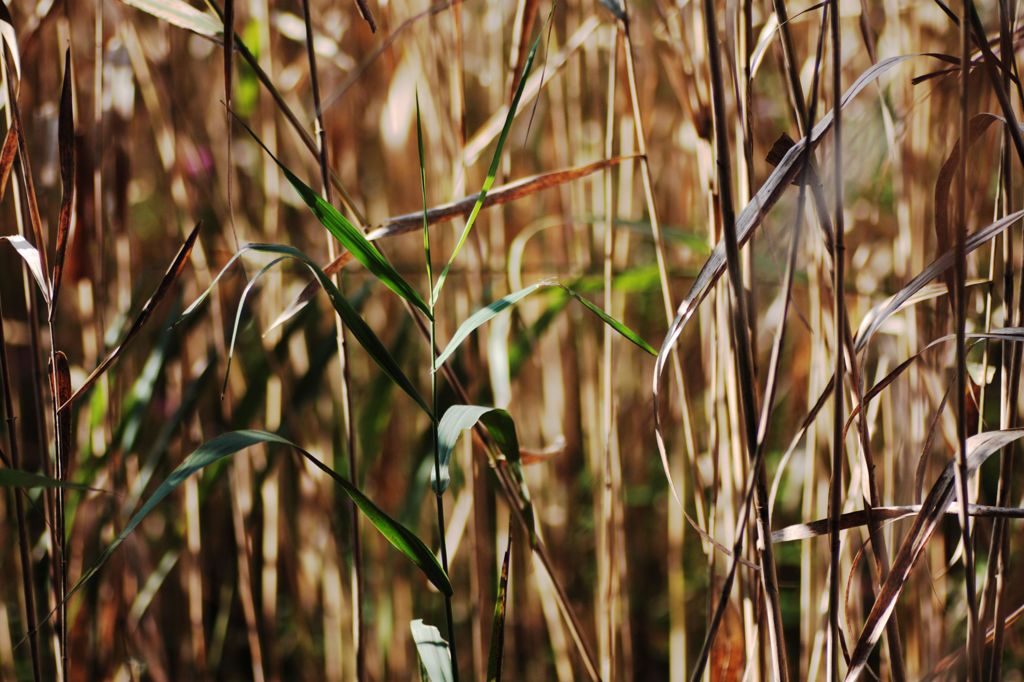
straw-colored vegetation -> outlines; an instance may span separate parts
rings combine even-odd
[[[1016,64],[1024,23],[1018,0],[939,0],[484,2],[273,0],[10,1],[0,5],[0,233],[0,680],[547,680],[657,680],[1019,679],[1024,661],[1017,475],[1022,413],[1024,94]]]

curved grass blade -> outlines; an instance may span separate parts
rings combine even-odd
[[[895,557],[891,571],[881,587],[852,653],[846,678],[847,682],[858,679],[866,667],[868,659],[881,636],[912,570],[955,496],[954,473],[955,461],[950,461],[930,491],[916,517],[913,525]],[[968,452],[967,461],[968,475],[972,476],[991,455],[1024,436],[1024,429],[1006,429],[986,432],[972,436],[967,440]]]
[[[136,8],[155,17],[171,24],[194,32],[207,37],[214,38],[223,33],[223,25],[214,14],[198,10],[181,0],[121,0],[125,4]]]
[[[934,279],[952,267],[954,262],[954,250],[947,250],[927,266],[883,306],[873,317],[870,324],[860,332],[854,342],[855,349],[858,353],[864,349],[870,339],[886,319],[899,309],[902,305]],[[964,247],[967,254],[971,253],[1010,227],[1024,216],[1024,209],[1011,214],[976,231],[967,237]]]
[[[183,269],[198,236],[201,223],[197,223],[175,256],[154,293],[145,303],[123,339],[90,374],[83,383],[59,409],[63,409],[72,403],[91,387],[94,382],[118,359],[128,345],[141,330],[155,309],[167,294]]]
[[[498,139],[493,157],[481,190],[467,220],[466,224],[448,261],[438,278],[431,293],[432,300],[437,301],[451,267],[466,241],[478,215],[484,204],[488,193],[495,181],[503,149],[508,137],[518,107],[543,34],[539,32],[531,47],[505,120],[504,125]]]
[[[534,516],[529,494],[523,475],[518,441],[514,420],[506,410],[487,406],[457,404],[450,406],[441,419],[438,428],[438,455],[440,463],[440,481],[431,473],[431,484],[436,494],[444,494],[450,483],[449,465],[454,448],[462,432],[471,428],[479,422],[485,426],[494,442],[505,457],[519,487],[519,495],[524,507],[524,513],[531,535],[535,533]]]
[[[223,399],[226,392],[235,347],[242,314],[244,309],[246,300],[253,289],[254,289],[260,278],[276,265],[285,260],[288,256],[281,256],[274,259],[259,270],[248,282],[241,295],[237,308],[227,355],[225,370],[221,391],[221,399]]]
[[[7,235],[0,238],[0,239],[8,242],[22,259],[28,268],[30,273],[38,286],[48,307],[50,303],[50,293],[48,284],[45,276],[39,251],[26,239],[19,235]]]
[[[646,352],[653,356],[657,355],[655,349],[625,324],[609,315],[602,309],[569,287],[550,279],[542,280],[494,301],[474,313],[461,324],[449,342],[435,360],[435,372],[450,357],[472,332],[504,311],[538,290],[549,287],[558,287],[580,303],[617,332]]]
[[[432,411],[381,341],[329,278],[311,258],[296,248],[285,245],[251,243],[242,247],[228,262],[215,277],[208,288],[183,312],[182,319],[194,313],[210,294],[218,282],[231,267],[245,252],[250,251],[274,254],[296,260],[304,264],[326,292],[333,307],[351,333],[387,375],[420,406],[428,416],[432,416]]]
[[[71,68],[71,53],[68,47],[65,57],[64,75],[59,110],[58,141],[59,162],[62,192],[57,231],[55,261],[53,265],[51,303],[49,314],[51,322],[54,315],[64,268],[64,264],[74,208],[76,191],[75,182],[75,139],[72,97],[73,78]]]
[[[453,678],[451,658],[447,642],[436,627],[425,624],[422,619],[416,619],[410,622],[410,627],[421,665],[421,678],[430,682],[452,682]]]
[[[10,11],[5,4],[0,3],[0,36],[11,54],[15,69],[16,76],[19,81],[21,80],[21,71],[20,52],[17,41],[17,37],[12,16],[11,17]],[[2,49],[0,49],[0,55],[2,55]]]
[[[234,117],[274,161],[303,200],[323,226],[363,265],[386,286],[398,295],[410,302],[429,318],[431,317],[430,309],[413,287],[396,271],[376,247],[341,213],[295,175],[269,150],[251,128],[246,125],[238,116]]]
[[[512,535],[510,531],[503,560],[492,624],[491,637],[489,650],[487,678],[488,682],[500,682],[503,657],[504,636],[510,552],[512,544]]]
[[[283,445],[294,450],[334,480],[385,538],[397,549],[414,563],[439,590],[446,594],[453,593],[450,581],[430,551],[416,535],[386,514],[350,482],[307,451],[281,436],[259,430],[243,430],[225,433],[206,442],[187,457],[153,493],[130,519],[118,535],[68,593],[69,597],[96,574],[117,548],[138,526],[147,515],[191,475],[221,460],[247,448],[261,444]]]

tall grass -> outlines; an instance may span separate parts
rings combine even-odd
[[[1011,679],[1022,667],[1017,545],[1024,311],[1020,30],[1020,2],[642,2],[556,3],[105,0],[94,3],[0,3],[4,135],[0,158],[0,386],[3,413],[0,466],[0,596],[0,680],[684,679],[702,680]]]

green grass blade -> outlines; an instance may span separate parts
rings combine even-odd
[[[215,463],[250,447],[261,444],[276,444],[292,448],[332,478],[344,491],[377,529],[392,545],[413,562],[438,589],[447,594],[451,594],[452,588],[447,576],[434,557],[433,553],[409,530],[387,515],[351,483],[321,462],[311,454],[290,441],[272,433],[255,430],[245,430],[225,433],[206,442],[187,457],[153,493],[130,519],[119,534],[69,592],[69,596],[95,575],[117,548],[139,525],[148,514],[190,476]]]
[[[57,480],[43,475],[16,469],[2,468],[0,472],[0,487],[17,488],[50,488],[71,489],[75,490],[105,492],[82,484]]]
[[[461,235],[447,263],[441,273],[431,293],[432,300],[436,302],[452,265],[461,249],[465,243],[489,192],[495,181],[503,149],[509,135],[511,127],[523,93],[528,76],[532,68],[542,33],[539,33],[532,45],[507,114],[502,131],[498,139],[496,148],[482,188],[474,205]]]
[[[621,335],[652,356],[657,357],[657,352],[654,348],[622,322],[618,321],[601,308],[568,287],[562,286],[564,290],[605,323],[611,327]]]
[[[429,317],[431,316],[429,308],[417,292],[391,265],[379,250],[341,213],[295,175],[267,148],[254,131],[236,116],[235,118],[274,161],[321,224],[365,267],[386,286],[398,295],[407,300]]]
[[[456,331],[452,338],[435,360],[435,369],[440,368],[470,334],[478,328],[521,300],[538,290],[545,287],[552,286],[555,282],[548,280],[543,280],[512,293],[491,303],[475,312],[462,323]]]
[[[657,356],[657,351],[634,331],[622,322],[616,319],[572,289],[552,280],[542,280],[499,299],[478,310],[463,322],[435,361],[435,371],[450,357],[472,332],[518,302],[542,288],[556,286],[560,288],[621,335],[652,356]]]
[[[436,627],[427,625],[420,619],[416,619],[410,622],[410,627],[421,665],[421,678],[433,682],[449,682],[453,680],[451,659],[447,641],[442,637],[440,632]]]

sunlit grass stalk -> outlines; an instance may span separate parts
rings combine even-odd
[[[441,482],[441,473],[439,449],[437,383],[437,360],[435,299],[432,294],[427,301],[430,310],[429,329],[429,351],[431,359],[431,425],[435,480]],[[433,274],[431,260],[429,229],[426,213],[427,207],[424,149],[418,92],[416,96],[416,118],[421,192],[424,212],[423,219],[423,247],[429,291],[433,291]],[[446,574],[449,571],[443,499],[443,491],[439,486],[434,489],[436,502],[441,564]],[[451,595],[445,595],[445,606],[448,641],[453,679],[457,682],[459,678],[457,653]]]
[[[366,678],[365,661],[365,636],[363,618],[363,595],[362,552],[359,524],[360,515],[354,501],[348,500],[351,515],[352,571],[351,589],[352,593],[353,643],[356,655],[356,678],[361,681]],[[314,40],[309,5],[309,0],[302,0],[307,55],[313,102],[316,114],[318,158],[324,199],[331,204],[331,184],[330,169],[321,104]],[[340,316],[334,316],[340,368],[340,397],[342,412],[342,422],[348,458],[348,475],[351,482],[358,486],[358,476],[356,438],[350,392],[349,362],[345,329]],[[329,258],[333,261],[337,255],[337,246],[332,234],[325,232]],[[334,275],[335,285],[341,288],[341,275]]]

